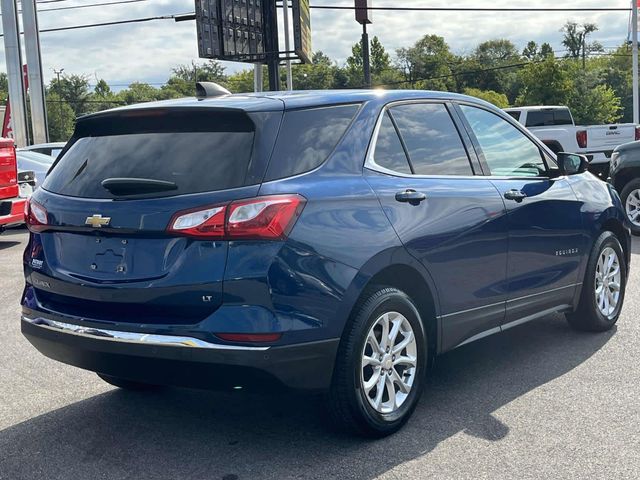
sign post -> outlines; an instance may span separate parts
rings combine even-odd
[[[362,25],[363,29],[361,42],[364,78],[364,83],[367,88],[370,88],[372,84],[370,66],[370,47],[367,29],[367,24],[372,24],[371,7],[372,0],[355,0],[355,13],[356,21]]]
[[[24,30],[24,39],[29,82],[29,94],[31,105],[31,117],[33,137],[34,144],[47,143],[49,138],[48,131],[45,93],[42,70],[42,64],[36,2],[36,0],[22,0],[22,11]]]
[[[28,129],[27,125],[25,91],[19,33],[16,0],[1,0],[2,12],[2,19],[7,73],[9,88],[9,98],[11,125],[14,139],[18,147],[22,147],[27,146],[28,138]]]

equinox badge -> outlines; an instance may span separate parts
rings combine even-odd
[[[109,217],[104,217],[100,214],[94,214],[94,215],[86,218],[85,225],[89,225],[95,228],[100,228],[109,225],[111,218]]]

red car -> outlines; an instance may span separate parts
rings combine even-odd
[[[7,227],[24,223],[24,207],[26,199],[20,197],[20,189],[18,179],[16,152],[13,139],[0,138],[0,233]]]

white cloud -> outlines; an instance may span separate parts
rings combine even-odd
[[[158,20],[145,23],[48,33],[41,34],[44,75],[48,81],[53,75],[53,69],[64,68],[66,73],[95,75],[117,85],[138,81],[161,83],[166,80],[172,67],[198,60],[194,22],[176,23],[172,20]],[[444,37],[456,53],[469,52],[481,41],[493,38],[508,38],[521,48],[529,40],[550,43],[559,51],[562,34],[558,31],[567,19],[597,23],[601,29],[592,36],[606,47],[620,45],[627,37],[628,14],[624,12],[500,13],[454,12],[390,12],[374,11],[374,24],[369,26],[370,36],[377,35],[389,51],[412,44],[425,34],[436,34]],[[58,3],[40,5],[40,29],[188,12],[194,9],[194,0],[151,0],[122,5],[44,12],[47,8],[86,4],[89,0],[68,0]],[[354,11],[312,10],[313,49],[322,51],[342,63],[349,54],[351,46],[360,39],[361,27],[354,21]],[[374,5],[416,5],[469,7],[478,6],[512,7],[520,4],[505,0],[484,1],[480,0],[375,0]],[[600,1],[566,0],[560,3],[544,0],[530,5],[538,7],[603,7]],[[353,0],[310,0],[315,5],[353,5]],[[228,63],[228,72],[243,69],[246,65]],[[4,70],[4,51],[0,47],[0,69]],[[628,3],[621,0],[608,7],[626,7]],[[94,3],[107,0],[90,0]]]

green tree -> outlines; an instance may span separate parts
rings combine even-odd
[[[74,112],[74,116],[77,117],[92,111],[90,101],[91,94],[89,86],[89,76],[83,75],[73,75],[63,75],[59,80],[55,78],[50,82],[49,91],[56,94],[69,105],[70,105]]]
[[[600,63],[603,73],[603,83],[610,86],[614,91],[621,103],[623,116],[621,121],[629,123],[633,121],[633,102],[632,79],[632,68],[631,49],[627,44],[621,46],[610,56],[597,58],[590,61]]]
[[[520,91],[515,104],[522,105],[566,105],[574,87],[573,81],[571,76],[567,70],[560,62],[553,57],[550,56],[539,62],[532,62],[522,68],[519,72],[518,77],[518,81],[520,85]]]
[[[574,59],[582,59],[584,69],[586,66],[586,59],[591,52],[602,52],[604,47],[598,42],[587,42],[587,37],[598,30],[597,24],[587,23],[580,25],[572,21],[567,21],[560,31],[564,34],[562,44],[567,48],[567,57]]]
[[[68,141],[73,133],[76,115],[74,110],[71,105],[56,92],[49,91],[46,95],[49,137],[52,142]]]
[[[572,89],[566,103],[570,108],[577,124],[602,124],[613,123],[620,119],[622,107],[620,99],[612,88],[604,83],[603,71],[597,68],[590,68],[584,71],[575,63],[567,64],[566,68],[574,80]]]
[[[529,41],[526,46],[523,50],[522,55],[526,60],[532,61],[541,60],[549,56],[553,56],[553,50],[550,44],[546,42],[539,46],[537,44],[535,41]]]
[[[0,101],[5,101],[8,96],[8,78],[6,73],[2,72],[0,74]]]
[[[436,35],[425,35],[422,39],[418,40],[414,47],[397,49],[398,67],[404,78],[407,87],[412,88],[450,91],[456,89],[452,66],[456,63],[456,58],[443,38]]]
[[[391,58],[376,35],[370,42],[370,66],[372,78],[372,82],[374,85],[388,79],[386,74],[393,69],[391,62]],[[346,80],[344,85],[338,85],[341,87],[358,87],[363,85],[364,81],[364,72],[362,54],[362,42],[358,42],[352,46],[352,54],[347,58],[344,73]]]
[[[128,88],[123,90],[118,93],[117,98],[120,101],[125,104],[130,104],[146,102],[157,100],[161,98],[161,91],[146,83],[139,82],[131,83]]]
[[[506,39],[495,39],[480,43],[476,48],[471,56],[471,60],[480,67],[474,75],[467,79],[468,86],[483,90],[491,90],[506,93],[509,98],[514,99],[518,95],[515,87],[517,76],[517,65],[522,62],[522,58],[516,46],[510,41]],[[512,69],[509,67],[515,65]]]
[[[505,94],[496,92],[492,90],[485,91],[473,88],[467,88],[464,90],[464,94],[478,98],[479,98],[495,105],[500,108],[505,108],[509,107],[509,100]]]
[[[373,75],[379,75],[391,68],[391,58],[377,36],[374,36],[370,45],[370,51],[371,71]]]

